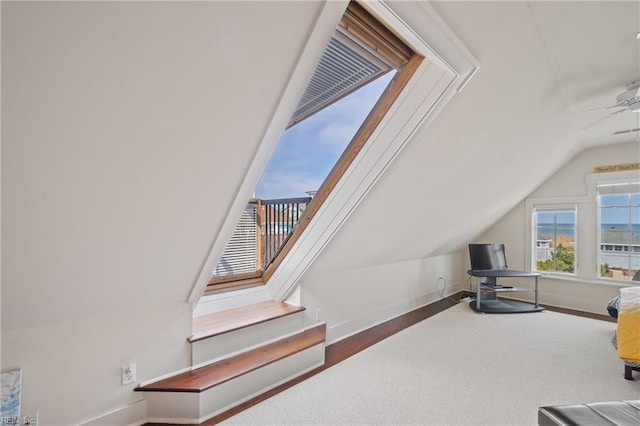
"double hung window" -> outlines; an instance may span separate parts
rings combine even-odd
[[[576,274],[576,221],[577,215],[576,206],[552,206],[536,207],[533,212],[534,238],[535,243],[533,269],[537,271],[571,274]]]
[[[598,228],[599,236],[598,240],[599,248],[599,277],[626,281],[633,280],[640,280],[639,272],[640,266],[640,182],[626,182],[624,183],[597,185],[598,197],[599,219]]]

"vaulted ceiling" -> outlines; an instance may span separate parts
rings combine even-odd
[[[185,300],[214,240],[232,232],[225,222],[237,199],[239,211],[256,184],[268,156],[267,138],[275,143],[300,97],[317,61],[342,12],[338,10],[333,23],[317,28],[322,2],[62,3],[50,2],[5,2],[2,6],[2,91],[3,113],[2,143],[3,263],[3,306],[31,306],[38,315],[18,310],[6,315],[3,329],[85,316],[171,301]],[[610,104],[627,83],[638,78],[638,2],[440,2],[430,3],[479,63],[479,71],[431,124],[418,131],[310,268],[309,274],[419,258],[453,251],[486,229],[585,146],[633,139],[634,135],[610,136],[611,130],[632,126],[634,117],[624,113],[602,126],[580,131],[594,116],[562,114]],[[311,49],[305,44],[314,33],[326,33],[326,40]],[[305,63],[306,79],[295,73]],[[290,106],[288,114],[275,115],[286,104]],[[283,94],[297,92],[297,98],[283,99]]]
[[[118,360],[136,359],[148,378],[185,367],[189,354],[183,346],[191,326],[191,306],[186,302],[215,240],[227,240],[306,84],[344,9],[320,24],[319,14],[341,2],[281,2],[212,1],[208,2],[2,2],[2,364],[29,366],[23,401],[42,412],[59,412],[60,424],[76,423],[130,402],[130,391],[114,381]],[[627,83],[640,78],[637,33],[640,29],[638,2],[437,1],[430,4],[480,64],[477,73],[430,125],[420,128],[306,272],[319,278],[329,271],[360,268],[454,252],[487,229],[586,146],[635,140],[635,135],[612,136],[611,131],[634,126],[635,115],[623,113],[597,127],[580,130],[602,114],[562,114],[611,104]],[[91,360],[81,375],[66,375],[77,359]],[[78,403],[78,390],[89,383],[93,391]],[[88,345],[80,336],[103,336],[102,343]],[[46,352],[34,350],[34,342],[53,342]]]
[[[581,113],[580,111],[595,109],[615,105],[617,95],[625,91],[625,86],[640,79],[640,27],[640,1],[620,2],[596,1],[592,2],[529,2],[529,9],[548,53],[548,61],[557,79],[561,93],[566,101],[569,114],[564,118],[578,129],[577,136],[584,146],[621,142],[637,135],[615,136],[614,132],[638,127],[638,115],[628,111],[601,120],[619,109],[599,110]]]
[[[640,79],[639,42],[635,36],[640,29],[639,2],[432,2],[435,9],[480,63],[479,71],[431,125],[422,129],[406,147],[307,273],[308,277],[337,270],[372,266],[454,252],[492,225],[577,153],[589,146],[629,141],[635,134],[614,136],[612,131],[636,127],[637,113],[624,112],[587,129],[581,128],[612,111],[571,114],[566,113],[612,105],[628,83]]]

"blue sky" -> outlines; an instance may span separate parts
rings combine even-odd
[[[394,73],[390,72],[371,83],[289,129],[283,134],[261,179],[256,188],[255,197],[262,199],[268,199],[306,196],[306,192],[318,189],[384,90]]]
[[[601,223],[606,224],[628,224],[630,219],[632,224],[640,223],[640,207],[626,207],[629,206],[639,206],[640,194],[635,194],[629,197],[625,194],[621,195],[605,195],[601,196]],[[617,208],[612,206],[618,206]],[[631,218],[629,216],[631,213]]]

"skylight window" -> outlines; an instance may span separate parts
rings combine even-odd
[[[256,199],[250,200],[247,209],[255,210],[256,226],[250,226],[240,221],[211,278],[208,290],[256,282],[266,282],[344,173],[411,76],[422,58],[416,55],[400,40],[355,2],[351,2],[342,18],[296,108],[288,125],[255,192]],[[244,255],[255,256],[251,261],[242,260],[243,269],[229,261],[242,257],[236,252],[241,247]],[[246,264],[256,264],[256,272],[246,272]],[[246,248],[255,243],[255,250]]]

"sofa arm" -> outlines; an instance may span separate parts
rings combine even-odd
[[[538,411],[538,424],[542,426],[552,426],[557,425],[572,426],[595,425],[604,425],[637,426],[640,422],[640,400],[634,401],[623,401],[601,402],[578,405],[572,405],[550,406],[540,407]]]

